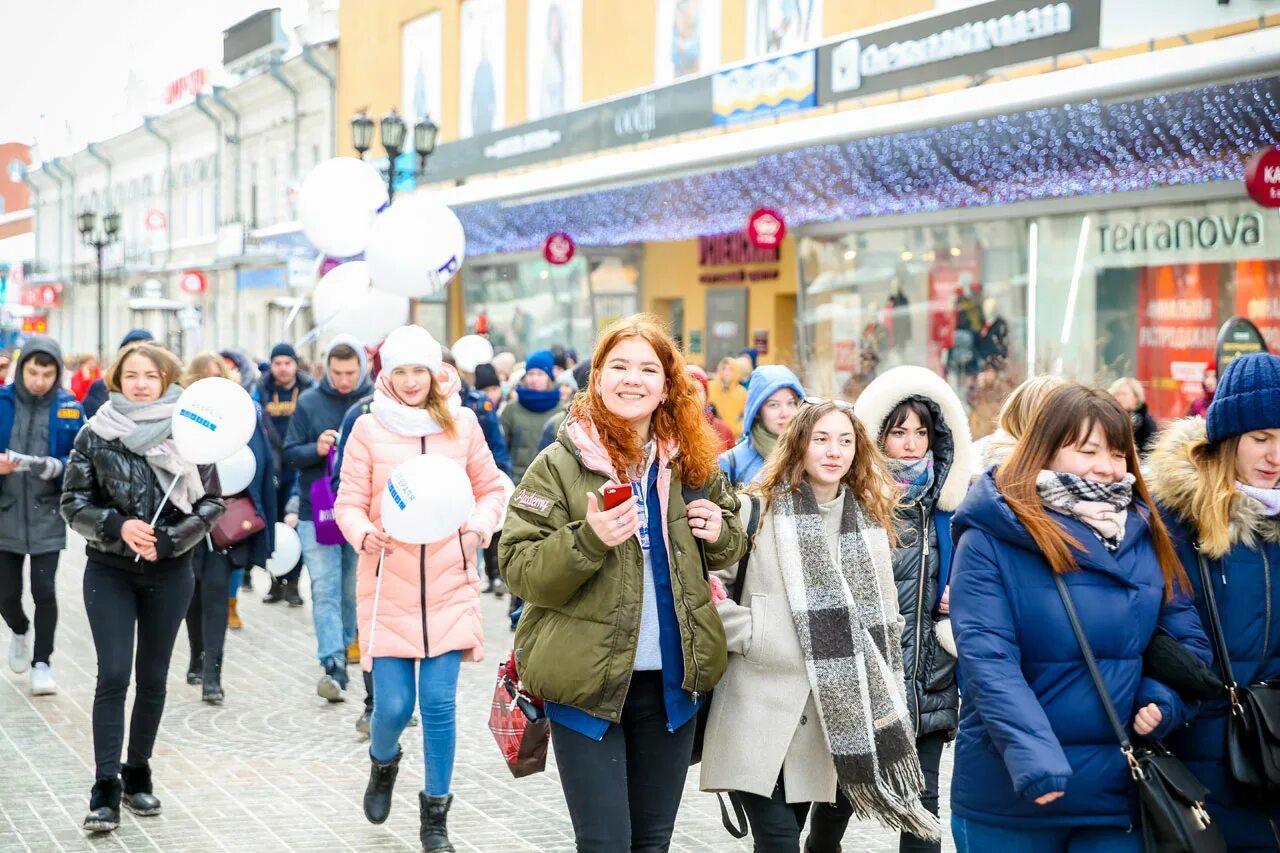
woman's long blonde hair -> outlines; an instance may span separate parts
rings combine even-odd
[[[805,405],[788,423],[766,463],[760,480],[748,487],[748,491],[763,496],[766,510],[773,499],[798,490],[805,479],[805,458],[814,428],[818,421],[831,412],[839,412],[847,417],[852,425],[855,438],[855,453],[852,465],[841,481],[849,493],[857,499],[876,525],[884,529],[892,546],[896,547],[895,514],[902,489],[890,473],[885,457],[847,403],[824,401]]]
[[[190,360],[178,381],[179,385],[185,388],[202,379],[215,376],[230,380],[230,372],[224,360],[220,354],[213,352],[203,352],[196,355]],[[215,367],[217,372],[211,372],[209,367]]]
[[[1192,498],[1189,517],[1195,525],[1202,550],[1211,557],[1218,558],[1223,556],[1232,548],[1231,533],[1232,510],[1236,501],[1242,499],[1235,485],[1237,478],[1236,460],[1240,436],[1233,436],[1214,444],[1206,438],[1193,442],[1188,449],[1188,454],[1197,472],[1196,483]]]
[[[997,420],[997,426],[1015,440],[1021,438],[1035,413],[1048,395],[1066,383],[1066,379],[1050,374],[1046,374],[1028,378],[1016,387],[1001,407]]]

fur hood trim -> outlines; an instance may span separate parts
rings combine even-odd
[[[1147,461],[1147,481],[1153,497],[1159,505],[1169,511],[1194,532],[1198,534],[1198,526],[1192,515],[1192,502],[1199,475],[1190,456],[1190,447],[1207,436],[1205,421],[1199,417],[1189,417],[1174,422],[1161,434]],[[1230,547],[1241,545],[1253,549],[1261,542],[1280,542],[1280,518],[1270,518],[1262,514],[1260,502],[1238,491],[1233,497],[1229,530]],[[1215,560],[1226,555],[1205,552]]]
[[[872,441],[876,440],[887,417],[900,402],[911,397],[924,397],[935,403],[940,409],[953,441],[953,460],[939,495],[937,509],[949,512],[956,510],[966,495],[970,483],[972,445],[968,420],[959,397],[944,379],[927,368],[907,365],[893,368],[871,382],[854,402],[854,412],[871,434]]]

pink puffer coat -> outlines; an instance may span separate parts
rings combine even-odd
[[[483,636],[474,550],[464,554],[459,534],[474,530],[487,546],[506,502],[500,475],[474,413],[465,407],[454,409],[455,436],[437,432],[423,437],[400,435],[386,428],[372,413],[357,419],[344,452],[335,517],[346,538],[358,551],[366,533],[381,529],[381,494],[393,469],[403,461],[424,453],[444,454],[464,467],[470,478],[475,499],[474,511],[457,535],[427,546],[400,544],[386,553],[375,625],[374,601],[378,556],[360,554],[357,581],[358,623],[362,670],[371,670],[372,656],[422,659],[461,649],[465,661],[483,660]]]

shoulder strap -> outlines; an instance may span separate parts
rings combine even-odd
[[[1060,574],[1053,572],[1053,577],[1073,630],[1110,723],[1120,743],[1121,749],[1127,756],[1131,756],[1133,748],[1126,731],[1117,714],[1106,687],[1066,585]]]
[[[1200,573],[1211,635],[1222,674],[1229,690],[1235,689],[1237,685],[1233,673],[1218,609],[1215,592],[1207,559],[1201,551],[1198,542],[1194,544]]]
[[[736,472],[737,466],[736,454],[731,450],[729,454],[729,462],[730,468],[729,477],[731,486],[736,488],[738,484],[737,476]]]
[[[735,604],[740,604],[745,586],[746,575],[750,560],[750,556],[754,546],[754,539],[759,526],[761,506],[760,498],[754,494],[748,494],[747,497],[751,504],[750,514],[746,530],[747,547],[739,562],[732,594],[732,599]]]

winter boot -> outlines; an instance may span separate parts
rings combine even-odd
[[[202,676],[202,701],[212,705],[221,705],[225,697],[220,681],[221,660],[206,662]]]
[[[89,809],[82,827],[89,832],[107,832],[115,830],[119,826],[122,785],[119,777],[105,779],[100,779],[95,782],[91,790]]]
[[[123,789],[123,804],[137,816],[152,816],[161,814],[161,803],[153,794],[150,764],[144,763],[139,765],[123,764],[121,771],[121,781]]]
[[[191,656],[186,674],[186,681],[188,685],[196,685],[200,684],[202,680],[203,660],[203,654]]]
[[[229,598],[228,607],[228,629],[238,630],[242,628],[243,624],[238,613],[238,600],[235,596]]]
[[[455,849],[449,840],[446,827],[447,817],[453,798],[452,794],[442,797],[429,796],[419,791],[420,809],[420,840],[425,853],[455,853]]]
[[[384,763],[380,762],[371,756],[371,771],[363,802],[365,816],[372,824],[381,824],[387,820],[391,808],[393,788],[397,777],[399,765],[403,754],[401,749],[394,758]]]
[[[279,603],[285,600],[285,591],[284,584],[278,580],[273,578],[268,592],[263,599],[263,603],[268,604],[272,604]]]
[[[300,607],[304,605],[304,601],[300,594],[297,581],[283,582],[285,599],[289,606],[294,607]]]

